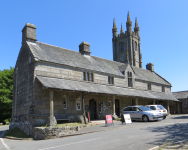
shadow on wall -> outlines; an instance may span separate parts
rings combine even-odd
[[[149,130],[151,132],[156,132],[160,134],[156,137],[156,138],[155,142],[149,143],[146,144],[154,144],[158,146],[159,145],[161,145],[165,143],[171,142],[174,141],[172,142],[181,141],[187,139],[188,139],[188,131],[187,129],[188,123],[184,123],[180,124],[176,124],[167,126],[163,127],[165,126],[159,127],[150,127],[146,129],[143,130]],[[165,135],[165,139],[164,137]]]

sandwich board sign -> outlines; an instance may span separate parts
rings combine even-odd
[[[113,124],[114,125],[112,117],[112,115],[106,115],[106,118],[105,125],[111,124],[112,125]]]
[[[132,124],[132,120],[131,119],[130,114],[123,114],[122,123],[122,125],[124,121],[126,124]]]

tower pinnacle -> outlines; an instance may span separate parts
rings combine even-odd
[[[130,18],[129,11],[128,12],[128,13],[126,25],[128,26],[132,26],[132,22]]]
[[[115,19],[114,17],[113,28],[113,29],[116,28],[116,24]]]
[[[115,19],[114,17],[112,32],[113,34],[113,38],[116,38],[117,36],[117,29]]]
[[[121,23],[121,33],[124,33],[123,26]]]
[[[139,35],[139,28],[137,20],[137,16],[135,22],[134,32],[138,35]]]

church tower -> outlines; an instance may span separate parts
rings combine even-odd
[[[117,35],[117,29],[115,19],[114,19],[112,31],[113,35],[112,41],[113,43],[113,60],[116,61],[124,63],[130,63],[130,65],[142,68],[142,57],[140,43],[139,28],[138,24],[137,19],[136,17],[134,31],[133,33],[132,28],[132,22],[130,18],[129,12],[128,12],[126,25],[127,29],[128,30],[124,32],[122,23],[121,26],[120,34]]]

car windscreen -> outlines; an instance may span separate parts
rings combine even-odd
[[[143,111],[149,111],[153,110],[147,107],[141,106],[137,108],[141,109]]]
[[[166,109],[161,105],[157,105],[157,108],[161,110]]]

